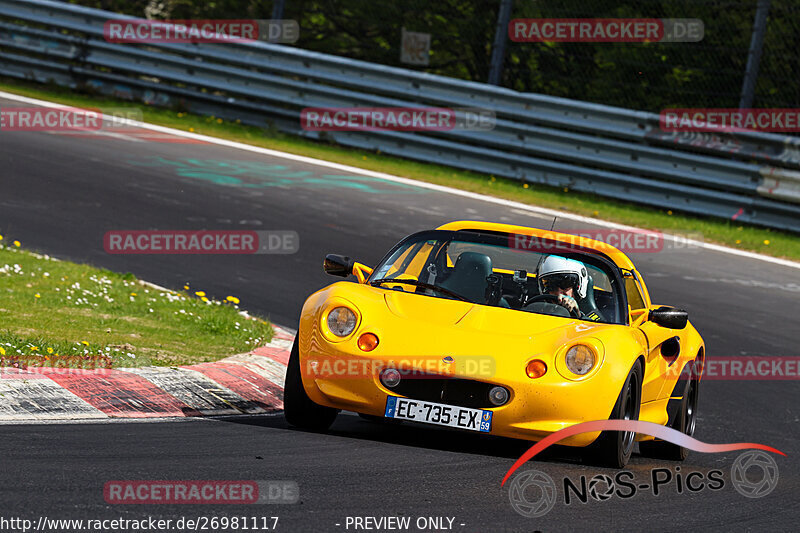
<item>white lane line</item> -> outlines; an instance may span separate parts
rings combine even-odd
[[[249,145],[237,142],[126,119],[117,119],[118,122],[133,126],[232,148],[332,169],[348,173],[353,173],[454,195],[543,215],[585,223],[607,228],[631,231],[644,231],[639,228],[565,212],[483,195],[475,193],[401,177],[322,160]],[[690,239],[669,234],[662,234],[663,239],[699,247],[709,250],[766,262],[800,270],[800,262],[787,260]],[[70,106],[17,95],[0,91],[0,98],[51,108],[66,108]],[[105,115],[104,119],[111,120],[113,118]]]

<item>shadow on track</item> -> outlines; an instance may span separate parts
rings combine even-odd
[[[260,416],[255,415],[212,418],[217,421],[276,429],[283,429],[308,435],[315,434],[329,438],[333,437],[450,452],[481,455],[500,458],[516,459],[531,446],[533,442],[488,435],[480,435],[454,429],[436,427],[405,421],[401,424],[367,421],[351,413],[340,413],[333,425],[327,432],[316,432],[290,427],[281,415]],[[581,449],[564,446],[552,446],[537,456],[537,462],[551,462],[571,464],[582,464]]]

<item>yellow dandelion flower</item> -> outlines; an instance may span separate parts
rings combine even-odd
[[[30,351],[38,351],[38,347],[36,346],[31,346],[30,349]]]
[[[15,247],[20,247],[21,245],[20,241],[16,240],[12,242]]]
[[[40,294],[38,293],[37,293],[33,296],[36,298],[41,298]]]
[[[4,240],[3,239],[3,237],[1,234],[0,236],[0,241]]]
[[[673,212],[670,210],[669,211],[668,209],[667,214],[671,216],[672,214],[673,216]]]
[[[736,244],[740,244],[741,242],[740,238],[739,240],[738,238],[735,242]]]
[[[205,297],[206,295],[207,294],[203,291],[196,291],[195,294],[200,297]]]
[[[184,285],[184,290],[189,290],[190,286],[189,288],[189,285]]]
[[[597,216],[599,215],[599,211],[593,211],[593,216]]]
[[[132,296],[137,296],[137,293],[133,292],[129,294]]]
[[[528,187],[529,189],[529,185],[528,183],[524,183],[523,186],[523,188],[527,189]]]
[[[53,354],[54,350],[50,347],[47,348],[47,353],[49,354]]]
[[[233,296],[228,296],[226,299],[226,300],[235,304],[238,304],[240,301],[237,297]]]
[[[764,245],[768,245],[770,244],[770,240],[766,239],[763,241]]]
[[[5,349],[1,346],[0,347],[0,355],[5,355],[6,353]]]
[[[190,127],[189,130],[189,132],[193,132],[195,131],[193,127]]]
[[[209,299],[205,296],[201,298],[201,301],[205,302],[209,302]]]
[[[220,118],[218,118],[216,122],[219,124],[222,124],[223,120]]]
[[[86,346],[90,345],[89,344],[89,342],[87,341],[81,341],[81,345],[82,344]]]

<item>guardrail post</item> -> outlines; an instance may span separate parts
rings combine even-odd
[[[739,107],[741,109],[751,108],[753,102],[755,89],[763,47],[763,43],[770,4],[770,0],[758,0],[751,41],[743,84]]]
[[[490,70],[488,83],[492,85],[499,85],[504,63],[505,51],[508,34],[508,26],[512,10],[513,0],[501,0],[492,52]]]
[[[272,14],[271,18],[274,20],[282,19],[284,14],[285,0],[275,0],[273,6]]]

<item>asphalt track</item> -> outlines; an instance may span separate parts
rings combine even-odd
[[[215,516],[280,516],[278,531],[344,531],[347,516],[428,516],[455,517],[453,531],[655,530],[796,530],[800,484],[798,429],[800,421],[800,390],[796,381],[712,381],[703,384],[696,437],[709,443],[758,442],[778,448],[788,455],[776,458],[781,476],[776,490],[762,499],[745,499],[730,486],[730,468],[739,453],[693,454],[680,467],[681,473],[724,471],[725,486],[720,490],[678,491],[674,481],[656,494],[642,488],[632,497],[564,504],[561,482],[615,472],[581,463],[579,455],[563,447],[528,465],[556,479],[560,499],[543,518],[525,518],[514,511],[499,480],[528,444],[412,425],[390,426],[372,424],[344,414],[325,435],[290,430],[280,416],[168,422],[1,426],[0,516],[75,518]],[[0,134],[0,232],[20,240],[26,248],[137,275],[160,285],[179,287],[186,283],[217,297],[237,295],[247,309],[264,314],[280,324],[295,328],[304,297],[332,281],[320,269],[325,252],[346,253],[369,265],[407,233],[465,218],[550,227],[552,220],[536,213],[216,145],[149,141],[132,135],[69,135],[32,132],[4,132]],[[731,355],[798,355],[800,270],[704,249],[672,249],[632,255],[657,302],[684,307],[706,340],[709,358]],[[302,503],[282,506],[113,506],[103,502],[103,483],[124,479],[276,479],[298,481]],[[295,230],[300,236],[299,252],[292,255],[112,255],[104,252],[103,237],[106,231],[124,229]],[[652,468],[676,469],[678,463],[656,462],[636,455],[628,468],[641,485],[650,479]],[[576,230],[590,227],[561,219],[555,229]],[[0,107],[21,104],[0,100]]]

